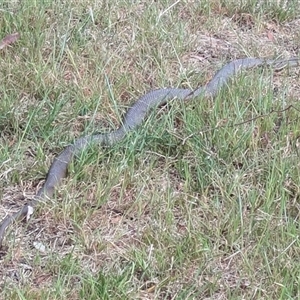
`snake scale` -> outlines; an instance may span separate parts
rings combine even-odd
[[[104,146],[111,146],[119,141],[130,131],[134,129],[142,123],[148,113],[151,109],[164,104],[173,99],[183,100],[187,100],[201,96],[204,98],[215,96],[220,88],[227,84],[228,79],[235,75],[238,71],[255,67],[264,66],[269,66],[279,71],[285,67],[299,66],[299,58],[294,58],[283,60],[270,60],[254,58],[244,58],[235,60],[230,62],[221,68],[207,84],[194,90],[178,88],[164,88],[151,91],[140,97],[128,110],[124,117],[120,127],[116,130],[105,134],[97,134],[81,137],[74,141],[74,143],[66,147],[54,160],[47,174],[46,179],[43,185],[32,200],[26,204],[17,212],[4,218],[0,225],[0,246],[2,246],[3,239],[7,228],[12,223],[27,216],[28,219],[32,213],[34,208],[39,202],[52,197],[56,188],[64,177],[66,177],[68,165],[74,157],[88,146],[95,145]]]

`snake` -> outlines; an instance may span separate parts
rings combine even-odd
[[[227,84],[229,79],[238,73],[239,71],[262,66],[268,66],[278,71],[286,67],[293,67],[299,65],[299,58],[294,57],[284,60],[253,58],[243,58],[234,60],[228,63],[219,70],[208,83],[193,90],[186,88],[162,88],[153,90],[143,95],[128,109],[123,118],[120,127],[113,131],[106,133],[100,133],[88,135],[79,138],[65,148],[53,161],[46,176],[46,180],[33,198],[18,211],[11,215],[7,215],[0,224],[0,247],[2,247],[3,240],[7,229],[10,225],[18,220],[30,217],[38,203],[39,203],[54,196],[55,189],[67,175],[67,170],[70,163],[74,158],[88,147],[95,145],[100,147],[107,146],[111,146],[123,139],[128,132],[134,130],[141,124],[152,109],[165,104],[174,99],[182,101],[198,98],[206,99],[210,97],[214,98],[220,89]]]

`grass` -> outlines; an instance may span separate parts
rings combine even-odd
[[[299,69],[295,68],[276,73],[269,69],[246,71],[235,78],[213,99],[197,99],[183,103],[174,101],[150,114],[142,126],[113,147],[104,149],[93,148],[82,154],[69,168],[69,176],[58,189],[55,198],[41,205],[29,223],[15,224],[8,233],[0,259],[0,299],[295,299],[299,298],[299,119]],[[0,37],[17,31],[22,36],[17,43],[1,51],[0,120],[0,218],[17,209],[33,196],[42,182],[54,157],[78,136],[117,128],[126,109],[140,96],[151,89],[167,86],[194,87],[205,84],[221,66],[232,59],[250,56],[274,58],[297,56],[300,37],[298,4],[292,1],[287,5],[279,1],[163,1],[155,2],[117,1],[4,1],[0,13]]]

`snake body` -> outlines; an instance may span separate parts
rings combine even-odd
[[[224,86],[232,76],[242,69],[247,69],[260,66],[269,66],[279,71],[285,67],[291,67],[299,65],[299,58],[294,58],[283,60],[269,60],[254,58],[245,58],[232,61],[221,68],[207,84],[194,90],[178,88],[164,88],[151,91],[139,98],[128,110],[123,119],[122,124],[117,130],[104,134],[97,134],[86,136],[79,138],[72,144],[66,147],[54,160],[47,174],[46,179],[43,185],[38,191],[36,195],[31,201],[26,204],[17,212],[12,215],[7,216],[0,224],[0,246],[1,246],[7,227],[13,222],[26,216],[28,218],[33,211],[33,208],[41,201],[53,196],[55,189],[66,175],[68,166],[74,156],[82,151],[87,147],[96,144],[100,146],[109,146],[114,144],[121,140],[129,131],[133,130],[142,123],[149,111],[153,108],[162,105],[175,98],[179,100],[187,100],[201,96],[204,97],[214,97],[220,88]]]

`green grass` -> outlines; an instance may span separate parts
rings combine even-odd
[[[81,154],[69,169],[69,176],[57,190],[56,197],[42,204],[28,223],[14,224],[9,231],[0,254],[0,299],[295,299],[299,298],[299,159],[299,67],[276,73],[269,69],[246,71],[235,78],[213,99],[197,99],[183,103],[175,101],[152,112],[140,128],[112,147],[103,149],[93,148]],[[274,58],[296,56],[300,39],[298,2],[289,2],[288,7],[277,1],[156,1],[146,3],[133,1],[25,1],[4,1],[0,11],[0,38],[17,31],[21,36],[18,42],[0,52],[0,218],[16,210],[35,194],[55,156],[78,136],[112,130],[118,127],[127,108],[139,97],[150,90],[166,86],[195,88],[208,82],[219,68],[232,59],[250,56]]]

